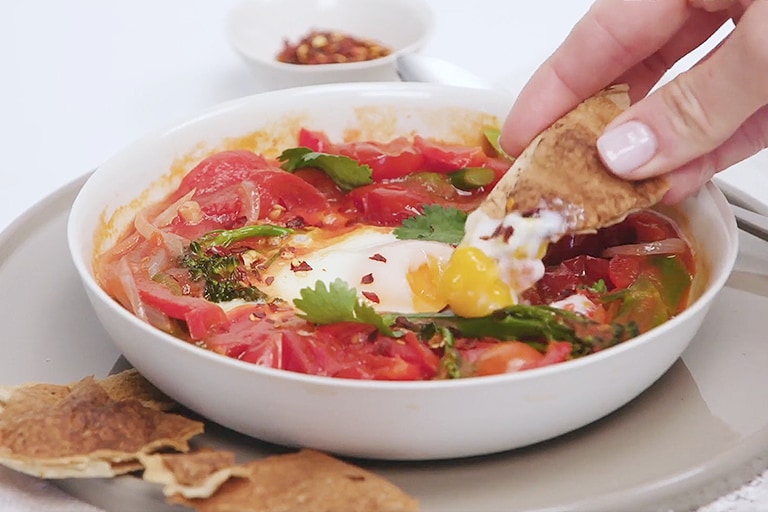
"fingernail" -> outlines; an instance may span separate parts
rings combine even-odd
[[[658,147],[656,137],[646,124],[636,121],[629,121],[607,131],[598,139],[597,144],[598,151],[606,166],[614,173],[618,175],[624,175],[636,169],[650,160],[656,152]]]

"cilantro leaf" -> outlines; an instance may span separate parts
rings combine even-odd
[[[370,324],[374,326],[383,334],[389,336],[395,335],[384,318],[370,306],[359,301],[355,288],[350,288],[346,282],[340,279],[336,279],[327,286],[323,281],[317,281],[314,288],[304,288],[300,290],[300,298],[293,299],[294,305],[303,312],[297,315],[310,322],[321,325],[342,322],[353,322]]]
[[[278,158],[282,163],[281,168],[289,172],[294,172],[299,169],[310,167],[322,170],[344,191],[348,191],[358,187],[372,183],[372,171],[370,167],[346,156],[315,152],[305,146],[284,150]]]
[[[424,205],[423,214],[408,218],[403,221],[402,226],[395,229],[394,234],[400,240],[414,239],[435,241],[450,244],[458,244],[464,236],[464,226],[468,215],[455,207],[447,207],[436,205]]]
[[[587,290],[591,291],[596,294],[606,294],[608,290],[605,282],[603,279],[599,279],[590,286],[586,286]]]

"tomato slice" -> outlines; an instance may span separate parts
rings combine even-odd
[[[411,142],[406,137],[399,137],[388,142],[352,142],[335,145],[335,151],[356,160],[371,167],[373,181],[379,181],[386,179],[400,178],[421,170],[424,162],[424,158],[421,153],[416,150]]]
[[[610,280],[617,289],[624,289],[630,286],[637,278],[640,274],[644,265],[645,258],[641,256],[622,255],[618,255],[611,258],[608,265],[608,269]]]
[[[642,211],[633,214],[627,218],[627,224],[633,228],[635,232],[636,239],[638,243],[655,241],[679,236],[672,227],[672,226],[656,213],[648,211]]]
[[[494,344],[479,355],[475,363],[475,371],[478,376],[508,373],[518,371],[537,364],[545,357],[542,353],[525,343],[517,341],[508,341]]]
[[[415,135],[413,144],[414,148],[422,154],[424,158],[423,169],[428,171],[445,173],[468,167],[482,167],[487,163],[488,159],[481,146],[473,146],[453,145],[433,142]]]
[[[405,219],[413,216],[422,212],[424,204],[430,204],[434,202],[433,196],[426,191],[396,183],[366,185],[353,190],[348,195],[361,214],[361,221],[382,226],[397,226]]]
[[[530,289],[524,292],[524,298],[533,304],[547,304],[563,298],[583,286],[591,286],[601,278],[606,284],[614,282],[610,279],[609,260],[582,255],[566,260],[555,266],[548,267],[543,277]]]
[[[547,349],[542,359],[537,362],[535,367],[541,367],[559,363],[566,361],[572,352],[572,345],[570,342],[558,341],[550,341],[547,346]]]
[[[309,130],[305,128],[301,128],[299,132],[298,141],[299,146],[307,147],[316,152],[320,152],[333,153],[333,146],[326,134],[324,132]]]
[[[263,157],[247,150],[232,150],[219,152],[204,159],[185,176],[179,187],[173,195],[173,200],[178,199],[195,188],[195,196],[207,195],[244,180],[250,177],[256,169],[268,168],[269,164]]]
[[[342,203],[345,199],[345,195],[334,181],[324,171],[313,168],[303,168],[292,173],[306,182],[316,189],[331,203]]]
[[[154,307],[171,318],[179,319],[186,322],[191,340],[200,340],[212,333],[224,328],[228,322],[227,317],[221,307],[202,298],[182,295],[174,295],[169,289],[162,285],[145,278],[136,277],[135,281],[140,297],[145,303]]]
[[[249,181],[254,184],[256,194],[259,198],[260,206],[259,219],[267,218],[277,204],[286,210],[287,216],[282,217],[283,220],[301,217],[308,225],[318,225],[330,207],[327,198],[318,190],[310,184],[296,175],[281,170],[263,169],[252,175]],[[280,218],[272,220],[280,221]]]

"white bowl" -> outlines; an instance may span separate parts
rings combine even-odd
[[[434,15],[428,3],[423,0],[242,0],[229,13],[226,23],[226,30],[230,44],[253,71],[266,89],[337,82],[380,81],[398,80],[394,62],[398,55],[420,50],[433,31]],[[392,51],[390,55],[368,61],[336,64],[302,65],[279,62],[276,58],[286,39],[294,43],[314,29],[337,31],[353,36],[378,42]]]
[[[127,359],[154,384],[189,408],[218,423],[260,439],[292,446],[307,446],[349,456],[388,459],[434,459],[478,455],[525,446],[577,429],[623,406],[652,384],[676,361],[696,333],[712,301],[731,271],[737,252],[737,231],[732,213],[718,189],[711,184],[671,213],[693,239],[699,265],[697,299],[681,314],[654,330],[617,346],[577,360],[512,374],[456,380],[405,382],[358,381],[306,375],[256,366],[207,351],[157,330],[123,309],[98,286],[92,274],[92,257],[112,242],[138,209],[164,196],[179,184],[180,173],[171,174],[168,169],[184,161],[188,170],[197,157],[255,131],[262,135],[242,138],[254,143],[256,151],[275,143],[284,147],[294,144],[298,126],[323,129],[333,138],[339,138],[347,128],[358,128],[359,137],[386,138],[415,131],[427,136],[458,142],[492,118],[504,119],[510,98],[486,91],[416,83],[391,84],[336,84],[270,92],[227,103],[179,126],[138,141],[102,165],[85,184],[74,203],[68,225],[68,238],[72,257],[97,316]],[[94,246],[96,233],[104,242]],[[110,218],[111,229],[104,228]]]

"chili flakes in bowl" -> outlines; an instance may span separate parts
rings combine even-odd
[[[294,44],[285,39],[283,49],[277,56],[278,61],[291,64],[308,65],[357,62],[373,60],[391,54],[391,50],[385,46],[375,41],[358,38],[338,31],[322,31],[314,30]]]

